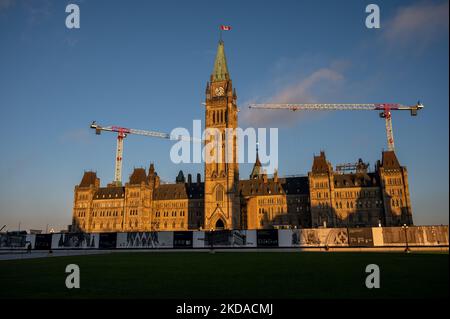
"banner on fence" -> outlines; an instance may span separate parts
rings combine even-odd
[[[278,231],[279,243],[279,247],[322,247],[327,246],[331,247],[336,246],[348,246],[348,233],[346,228],[326,228],[322,229],[281,229]]]
[[[192,248],[193,246],[193,232],[191,231],[177,231],[173,232],[173,247],[176,248]]]
[[[118,233],[117,236],[117,248],[173,248],[173,232],[158,232],[154,231],[152,232]]]
[[[34,248],[37,250],[50,250],[51,248],[52,238],[52,234],[36,234],[35,240],[35,244]]]
[[[56,233],[52,235],[52,241],[51,248],[54,249],[92,249],[99,248],[99,233]]]
[[[257,230],[257,247],[278,247],[278,230],[270,229],[268,230]]]
[[[15,231],[15,232],[0,233],[0,248],[25,248],[28,243],[27,240],[27,234],[25,231],[21,232]]]
[[[372,228],[349,228],[348,230],[349,242],[349,246],[354,247],[373,247],[374,245],[373,235],[372,232]]]
[[[404,246],[407,244],[413,246],[431,246],[448,245],[449,241],[448,226],[410,226],[406,228],[400,227],[381,227],[372,229],[373,233],[375,246]]]
[[[115,249],[117,245],[117,233],[100,233],[99,240],[99,248],[102,249]]]

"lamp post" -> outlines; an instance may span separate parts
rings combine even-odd
[[[408,232],[407,234],[408,227],[405,223],[402,227],[404,229],[405,233],[405,252],[408,253],[409,253],[410,249],[409,250],[408,237]]]
[[[210,253],[214,253],[214,230],[212,227],[210,230],[210,245],[211,249]]]

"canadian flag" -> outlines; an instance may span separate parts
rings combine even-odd
[[[220,28],[221,30],[226,31],[230,31],[231,30],[231,26],[223,25],[221,25]]]

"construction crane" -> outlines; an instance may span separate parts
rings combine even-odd
[[[89,128],[94,129],[96,134],[100,135],[102,131],[117,133],[117,142],[115,162],[115,174],[114,183],[119,187],[122,183],[122,168],[123,146],[124,139],[130,134],[141,135],[151,137],[173,140],[179,140],[191,141],[192,139],[188,137],[180,136],[173,136],[167,133],[160,132],[154,131],[149,131],[136,129],[132,129],[116,126],[101,126],[94,121],[93,121]]]
[[[395,150],[392,123],[392,116],[391,111],[410,111],[411,116],[416,116],[419,110],[421,110],[424,106],[419,101],[416,105],[408,106],[395,103],[385,103],[363,104],[318,104],[314,103],[310,104],[250,104],[248,108],[255,109],[284,109],[293,111],[302,110],[322,111],[333,110],[349,110],[380,111],[379,116],[385,119],[387,140],[388,150],[393,151]]]

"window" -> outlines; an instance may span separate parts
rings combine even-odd
[[[216,188],[216,201],[223,201],[223,195],[224,191],[223,186],[219,184]]]

